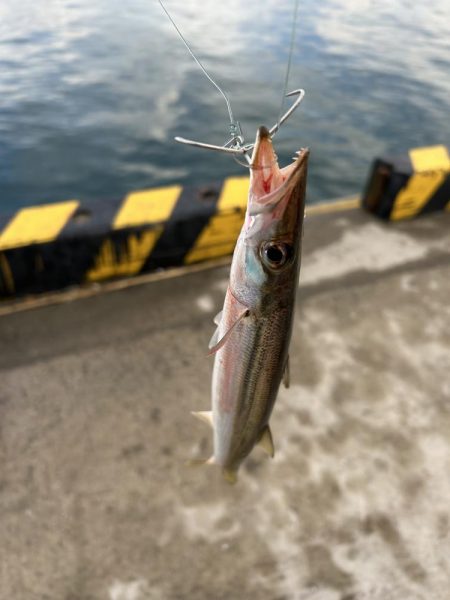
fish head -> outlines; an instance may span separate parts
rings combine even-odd
[[[298,278],[298,272],[300,264],[301,242],[307,169],[309,149],[301,149],[292,163],[280,169],[268,129],[262,126],[258,130],[251,163],[249,196],[246,217],[236,248],[232,271],[231,288],[237,297],[250,307],[254,307],[272,296],[280,298],[287,289],[292,287],[292,281]]]

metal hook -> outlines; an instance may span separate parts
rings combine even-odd
[[[205,143],[187,139],[178,136],[174,138],[177,142],[209,150],[212,150],[232,154],[233,156],[240,155],[244,156],[247,162],[250,166],[251,160],[248,155],[248,151],[252,149],[254,145],[243,145],[244,139],[242,136],[231,138],[225,145],[221,146]]]
[[[230,124],[230,132],[232,136],[223,146],[219,146],[187,139],[180,137],[175,137],[175,141],[196,147],[237,155],[243,155],[249,165],[251,162],[248,152],[253,149],[254,144],[245,144],[245,142],[240,123],[237,121]],[[287,94],[286,97],[299,96],[296,100],[273,127],[269,131],[272,138],[281,126],[290,116],[294,112],[301,102],[305,94],[304,89],[297,89]]]
[[[205,143],[187,139],[178,136],[174,138],[177,142],[185,144],[210,150],[213,150],[233,154],[244,154],[248,151],[246,146],[231,147],[228,145],[232,142],[227,142],[227,145],[221,146]]]
[[[269,131],[269,132],[272,137],[278,131],[280,127],[289,117],[296,109],[298,107],[305,95],[305,91],[302,89],[297,89],[286,94],[286,97],[291,97],[297,95],[299,96],[294,103],[279,120]]]

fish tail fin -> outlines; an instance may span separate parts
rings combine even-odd
[[[185,462],[186,466],[191,467],[197,467],[205,465],[217,465],[213,454],[209,459],[191,459]],[[226,468],[222,468],[222,472],[223,476],[228,483],[233,484],[237,483],[237,470],[224,467]]]

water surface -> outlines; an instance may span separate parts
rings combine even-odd
[[[230,158],[178,145],[172,139],[176,135],[222,144],[228,136],[228,119],[225,103],[191,59],[156,0],[3,0],[0,6],[0,210],[42,202],[74,198],[120,197],[130,190],[173,183],[203,183],[246,172]],[[300,4],[299,20],[289,88],[305,87],[307,94],[301,108],[276,137],[276,150],[283,165],[300,146],[309,146],[312,152],[308,194],[310,203],[361,191],[373,156],[400,153],[414,146],[449,143],[450,53],[450,23],[447,0],[411,3],[404,0],[304,0]],[[279,112],[292,20],[293,0],[230,0],[224,4],[210,0],[166,0],[169,9],[207,67],[227,91],[249,142],[260,124],[273,125]]]

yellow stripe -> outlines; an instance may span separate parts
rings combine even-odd
[[[435,146],[432,147],[412,149],[410,152],[410,157],[414,172],[404,189],[400,191],[395,200],[392,212],[390,216],[391,220],[398,220],[412,217],[418,214],[432,197],[443,183],[447,176],[450,169],[450,158],[447,150],[445,146]]]
[[[117,253],[114,245],[111,240],[106,240],[102,245],[93,268],[86,273],[86,281],[98,281],[114,277],[132,276],[139,273],[144,263],[154,247],[163,230],[162,225],[155,228],[137,235],[135,234],[130,234],[127,239],[121,250]]]
[[[443,183],[446,177],[445,173],[437,171],[428,173],[417,173],[411,176],[405,188],[397,195],[390,218],[392,220],[398,220],[412,217],[417,215]]]
[[[249,177],[234,177],[225,180],[217,205],[217,214],[213,217],[198,238],[196,243],[184,259],[184,264],[189,264],[203,260],[210,259],[232,253],[243,222],[247,202],[249,183]]]
[[[217,204],[218,211],[237,208],[235,207],[246,209],[248,197],[249,185],[249,177],[232,177],[225,180]]]
[[[93,268],[88,271],[86,275],[87,281],[97,281],[119,276],[131,276],[139,273],[163,231],[163,223],[168,220],[174,208],[182,189],[181,185],[172,186],[140,191],[131,193],[127,196],[114,220],[113,228],[118,229],[152,223],[158,224],[154,228],[139,234],[130,234],[121,249],[117,253],[115,245],[107,239],[102,245]]]
[[[3,253],[0,253],[0,266],[7,291],[12,295],[15,291],[15,285],[14,280],[9,263],[6,257]]]
[[[116,229],[134,226],[150,223],[159,223],[164,221],[169,217],[182,190],[181,186],[177,185],[174,186],[164,187],[130,193],[126,198],[114,221],[113,226]]]
[[[448,151],[446,147],[442,145],[437,146],[413,149],[409,152],[414,171],[419,172],[438,170],[450,171],[450,159]]]
[[[55,239],[66,224],[80,203],[75,200],[65,202],[21,209],[10,222],[0,235],[0,250],[1,250],[50,241]]]

